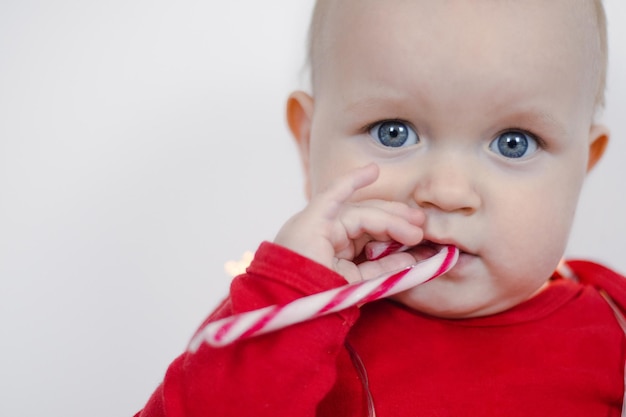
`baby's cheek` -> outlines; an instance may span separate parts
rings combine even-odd
[[[387,184],[379,179],[375,183],[356,192],[351,200],[352,201],[379,200],[393,202],[408,203],[407,198],[401,197],[394,186]]]

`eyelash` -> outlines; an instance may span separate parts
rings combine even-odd
[[[418,144],[420,141],[419,135],[415,130],[410,123],[396,119],[387,119],[378,122],[370,126],[368,132],[370,137],[385,147],[396,149]],[[392,129],[386,133],[383,129],[386,128]],[[381,134],[387,134],[384,139]]]
[[[389,122],[392,123],[396,122],[397,123],[401,123],[405,124],[410,127],[415,131],[417,132],[417,131],[411,123],[404,120],[400,118],[383,118],[368,124],[362,128],[361,127],[361,132],[364,133],[369,133],[371,129],[373,129],[376,125]]]
[[[539,148],[543,150],[548,148],[546,141],[539,135],[530,130],[523,128],[515,127],[511,127],[502,130],[497,133],[492,140],[494,140],[505,133],[510,132],[517,132],[522,133],[531,137],[536,141]]]
[[[544,139],[539,135],[528,129],[512,126],[497,132],[489,142],[489,145],[500,136],[508,132],[518,132],[527,135],[535,140],[538,148],[542,150],[548,149],[548,145]],[[369,135],[372,129],[376,126],[385,123],[401,123],[406,125],[414,131],[421,140],[421,137],[418,130],[409,122],[401,118],[384,118],[368,124],[361,129],[361,133]]]

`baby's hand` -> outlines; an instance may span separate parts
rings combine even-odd
[[[357,169],[335,180],[328,189],[313,196],[307,207],[289,220],[278,233],[275,242],[332,269],[343,276],[350,282],[355,282],[408,266],[416,261],[409,253],[397,253],[375,261],[358,262],[364,247],[369,241],[385,241],[394,240],[406,246],[414,246],[423,239],[422,225],[424,221],[423,211],[403,203],[380,200],[349,201],[356,191],[375,182],[379,174],[378,166],[373,163],[362,168]]]

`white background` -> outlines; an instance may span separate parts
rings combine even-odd
[[[312,0],[155,1],[3,0],[0,4],[0,416],[129,416],[140,409],[161,379],[170,361],[183,350],[194,328],[225,294],[230,280],[222,265],[273,236],[285,219],[304,205],[300,166],[283,119],[284,101],[290,90],[307,85],[302,75],[305,37]],[[603,117],[614,133],[608,154],[589,180],[582,199],[568,254],[600,260],[621,271],[626,271],[626,194],[625,190],[626,122],[626,3],[622,0],[606,0],[610,24],[611,65],[609,75],[608,109]]]

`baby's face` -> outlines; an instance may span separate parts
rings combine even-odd
[[[599,135],[592,123],[597,77],[588,61],[593,54],[593,18],[572,12],[571,0],[527,0],[523,1],[341,0],[332,9],[324,35],[335,42],[326,48],[316,74],[314,109],[311,115],[310,141],[301,138],[303,155],[308,164],[308,182],[312,195],[323,189],[337,176],[373,161],[380,165],[380,179],[357,193],[354,200],[385,199],[422,207],[426,213],[425,238],[430,241],[453,244],[463,250],[457,265],[447,274],[427,284],[402,294],[398,299],[417,310],[444,317],[469,317],[499,312],[525,300],[542,287],[563,254],[589,159],[589,144]]]

